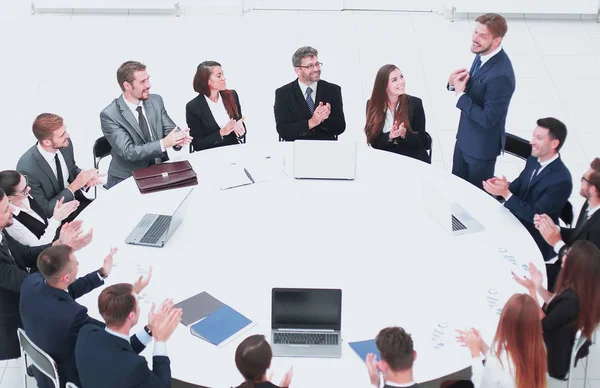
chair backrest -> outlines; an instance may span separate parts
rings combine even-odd
[[[103,136],[96,140],[93,147],[94,166],[97,170],[99,161],[106,156],[110,155],[112,148],[110,144],[106,138]]]
[[[280,135],[279,138],[279,142],[285,142],[285,141]],[[334,140],[338,141],[336,140],[338,140],[338,135],[334,135]],[[245,141],[244,142],[245,144]]]
[[[66,388],[78,388],[75,384],[68,382],[66,384]]]
[[[573,369],[575,368],[576,356],[582,346],[586,343],[587,339],[586,337],[582,335],[582,333],[579,329],[576,334],[574,345],[572,351],[569,369],[568,380],[569,378],[570,380]]]
[[[530,142],[518,136],[506,132],[505,152],[525,160],[531,155],[531,147]]]
[[[29,357],[36,368],[50,379],[54,384],[56,388],[60,387],[56,363],[54,361],[49,355],[33,343],[26,334],[24,330],[18,327],[17,332],[21,348],[25,356]]]
[[[431,135],[427,132],[425,132],[425,134],[428,139],[429,145],[430,143],[429,149],[429,153],[428,151],[429,157],[429,162],[431,163],[433,159],[432,160],[433,143]]]
[[[559,217],[564,223],[570,227],[572,225],[574,218],[574,213],[572,204],[568,201],[567,202],[562,209]]]

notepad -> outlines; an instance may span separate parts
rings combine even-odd
[[[232,163],[224,167],[219,174],[221,189],[226,190],[233,188],[249,185],[256,183],[272,181],[285,178],[287,176],[281,159],[268,157],[256,157],[241,161]]]
[[[217,346],[221,347],[223,346],[255,325],[252,321],[229,306],[224,305],[205,318],[190,326],[190,330],[193,335]]]
[[[376,355],[377,360],[381,360],[381,356],[373,338],[369,340],[354,342],[349,342],[349,345],[362,360],[366,362],[367,354],[372,353]]]

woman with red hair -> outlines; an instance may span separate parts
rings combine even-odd
[[[431,163],[427,150],[431,147],[430,139],[425,131],[425,116],[421,99],[405,93],[405,79],[399,68],[392,64],[388,64],[381,67],[377,73],[371,97],[367,102],[365,131],[368,144],[374,148],[393,152]]]
[[[551,377],[562,379],[566,377],[569,371],[571,355],[577,331],[581,331],[582,335],[590,341],[594,331],[600,322],[600,250],[592,243],[586,240],[581,240],[574,243],[563,257],[562,266],[557,281],[554,295],[542,287],[542,274],[533,263],[529,264],[530,279],[512,274],[517,282],[528,289],[529,293],[534,299],[539,294],[545,303],[542,308],[538,310],[542,325],[544,338],[548,354],[548,372]],[[583,352],[587,351],[586,345]]]
[[[190,132],[193,137],[192,146],[194,151],[202,150],[221,146],[238,144],[245,141],[246,130],[237,91],[227,89],[225,76],[220,63],[213,61],[206,61],[199,64],[193,82],[193,89],[200,94],[186,105],[186,119]]]

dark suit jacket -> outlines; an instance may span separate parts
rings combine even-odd
[[[344,132],[346,125],[343,110],[343,105],[341,91],[339,86],[322,80],[318,81],[317,90],[315,98],[315,108],[321,102],[331,104],[331,113],[328,119],[323,122],[309,131],[308,122],[312,115],[309,110],[308,106],[296,78],[296,80],[277,89],[275,93],[275,101],[274,110],[276,123],[276,127],[280,137],[285,141],[293,141],[299,139],[324,140],[334,140],[336,136]]]
[[[505,125],[508,108],[515,89],[515,76],[511,62],[504,50],[502,49],[485,63],[472,78],[468,81],[464,95],[459,98],[457,106],[461,111],[456,144],[464,154],[476,159],[485,160],[493,160],[499,155],[505,144]],[[473,65],[470,73],[473,74]]]
[[[128,342],[107,332],[103,329],[93,325],[87,325],[80,330],[75,350],[76,361],[83,388],[171,388],[171,380],[170,359],[165,356],[153,356],[153,370],[149,369],[145,357],[138,355],[145,347],[140,343]]]
[[[404,139],[400,138],[394,139],[391,143],[389,140],[389,133],[381,133],[371,146],[374,148],[393,152],[414,158],[429,163],[431,162],[427,151],[432,146],[426,134],[426,123],[424,110],[422,105],[422,101],[420,98],[408,95],[408,117],[411,130],[407,130],[406,135]],[[368,115],[370,100],[367,100],[366,109]]]
[[[6,244],[12,255],[12,259],[4,248],[0,247],[0,360],[16,358],[20,357],[20,349],[16,331],[22,325],[19,310],[19,298],[22,285],[25,279],[29,274],[28,268],[36,268],[36,261],[38,256],[49,244],[36,247],[31,247],[20,244],[6,233],[2,232],[6,235]]]
[[[202,150],[221,146],[239,144],[238,138],[234,132],[222,138],[219,132],[220,127],[215,120],[209,107],[206,98],[202,93],[186,104],[186,118],[187,124],[190,130],[190,134],[193,138],[192,144],[194,151]],[[239,115],[233,119],[239,120],[242,117],[242,113],[238,95],[235,90],[231,90],[236,102]],[[219,102],[222,103],[222,95]]]
[[[572,190],[572,182],[570,173],[560,157],[548,165],[528,183],[536,167],[537,158],[529,156],[524,169],[519,176],[510,184],[509,189],[513,195],[504,204],[521,222],[528,230],[536,242],[545,260],[550,259],[553,255],[553,248],[545,242],[539,231],[535,227],[533,223],[534,214],[547,214],[558,224],[560,212],[568,200]]]
[[[548,305],[543,306],[546,316],[542,321],[542,325],[544,340],[546,345],[548,358],[548,372],[551,377],[562,378],[568,373],[571,356],[577,330],[575,325],[580,309],[579,297],[570,289],[568,289],[553,298]]]
[[[47,162],[40,153],[36,144],[23,154],[17,164],[17,170],[28,177],[28,182],[31,189],[30,194],[41,207],[45,210],[47,218],[51,218],[53,214],[55,203],[63,197],[65,203],[75,199],[73,193],[68,189],[59,190],[59,184],[55,175]],[[76,164],[74,157],[73,145],[70,139],[68,146],[60,151],[65,160],[68,170],[63,172],[64,175],[68,174],[68,183],[72,182],[81,170]]]
[[[67,382],[72,382],[80,386],[74,355],[75,344],[79,330],[86,324],[95,324],[104,328],[104,324],[88,316],[86,308],[77,303],[75,299],[104,284],[100,279],[96,271],[78,279],[68,287],[68,292],[49,286],[41,274],[37,273],[28,276],[23,283],[21,290],[20,305],[21,317],[25,331],[33,342],[52,357],[57,364],[61,387]],[[36,374],[39,388],[52,388],[50,381],[44,376]]]
[[[561,227],[561,237],[566,245],[561,248],[559,256],[562,257],[569,246],[578,240],[586,240],[591,242],[600,249],[600,210],[598,210],[593,214],[591,218],[586,221],[584,219],[588,206],[587,200],[582,207],[575,228],[567,228]]]

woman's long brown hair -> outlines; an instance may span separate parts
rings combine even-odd
[[[502,311],[492,347],[498,357],[506,351],[515,368],[513,374],[516,388],[547,388],[547,356],[539,313],[540,307],[532,297],[526,294],[514,294],[507,302]],[[502,365],[507,369],[511,366]]]
[[[557,295],[570,288],[577,296],[579,300],[579,313],[575,326],[577,330],[581,330],[584,336],[590,340],[594,331],[600,320],[600,251],[591,241],[579,240],[574,243],[568,252],[563,267],[560,272],[557,281],[555,291]]]
[[[385,118],[386,111],[388,106],[388,97],[386,92],[390,74],[399,67],[392,64],[386,64],[379,69],[376,76],[371,96],[366,120],[365,131],[368,144],[372,145],[377,138],[381,133]],[[407,130],[411,130],[410,123],[408,117],[408,95],[402,94],[399,100],[399,109],[395,112],[394,122],[403,123]]]
[[[210,90],[208,83],[213,67],[222,67],[221,64],[215,61],[206,61],[199,64],[193,81],[193,88],[198,93],[210,97]],[[230,118],[238,120],[241,118],[233,94],[230,90],[227,89],[219,92],[226,110]]]

